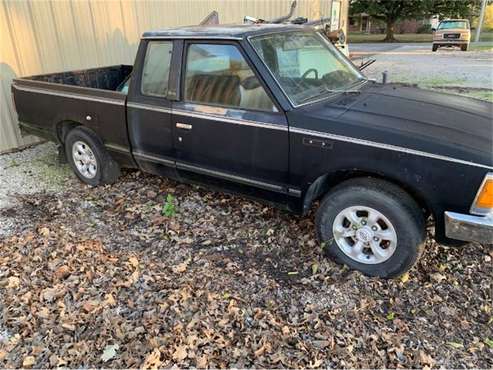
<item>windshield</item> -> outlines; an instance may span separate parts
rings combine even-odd
[[[359,83],[366,80],[356,67],[343,57],[327,39],[315,32],[292,31],[258,36],[251,39],[251,43],[260,57],[267,66],[277,81],[294,105],[299,105],[329,94],[340,92],[354,87]]]
[[[466,29],[468,28],[467,23],[466,21],[445,21],[440,23],[438,29],[442,30],[443,29]]]

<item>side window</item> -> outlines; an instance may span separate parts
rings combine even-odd
[[[238,108],[271,111],[277,111],[274,104],[236,46],[220,44],[191,44],[188,49],[186,64],[184,94],[186,101]]]
[[[166,41],[152,41],[148,43],[143,69],[141,90],[142,94],[147,95],[161,96],[166,97],[168,90],[168,83],[172,50],[172,42]]]

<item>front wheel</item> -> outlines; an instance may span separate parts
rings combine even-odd
[[[461,51],[467,51],[469,46],[468,44],[464,44],[459,47],[461,47]]]
[[[425,222],[422,210],[408,194],[395,185],[380,180],[367,178],[345,181],[324,197],[316,216],[317,233],[319,238],[326,246],[326,252],[339,263],[343,263],[370,276],[375,276],[389,278],[398,276],[410,269],[420,256],[425,238]]]

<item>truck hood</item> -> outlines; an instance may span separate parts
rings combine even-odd
[[[475,99],[454,95],[435,92],[402,85],[390,84],[383,85],[374,83],[362,88],[359,95],[342,95],[331,101],[326,101],[302,108],[310,118],[306,122],[312,129],[355,138],[399,147],[493,167],[493,104]]]

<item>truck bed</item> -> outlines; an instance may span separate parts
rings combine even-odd
[[[64,72],[32,76],[23,78],[24,79],[30,79],[36,81],[40,81],[52,83],[69,85],[90,88],[116,91],[119,86],[125,81],[130,74],[133,67],[129,65],[115,65],[117,66],[112,66],[82,70]]]
[[[123,163],[133,164],[127,132],[126,111],[126,101],[127,95],[119,90],[119,86],[127,80],[133,67],[126,65],[111,66],[82,70],[40,75],[14,79],[12,86],[12,91],[19,120],[19,124],[23,132],[36,135],[51,140],[62,142],[67,128],[80,125],[88,127],[104,140],[103,144]]]

